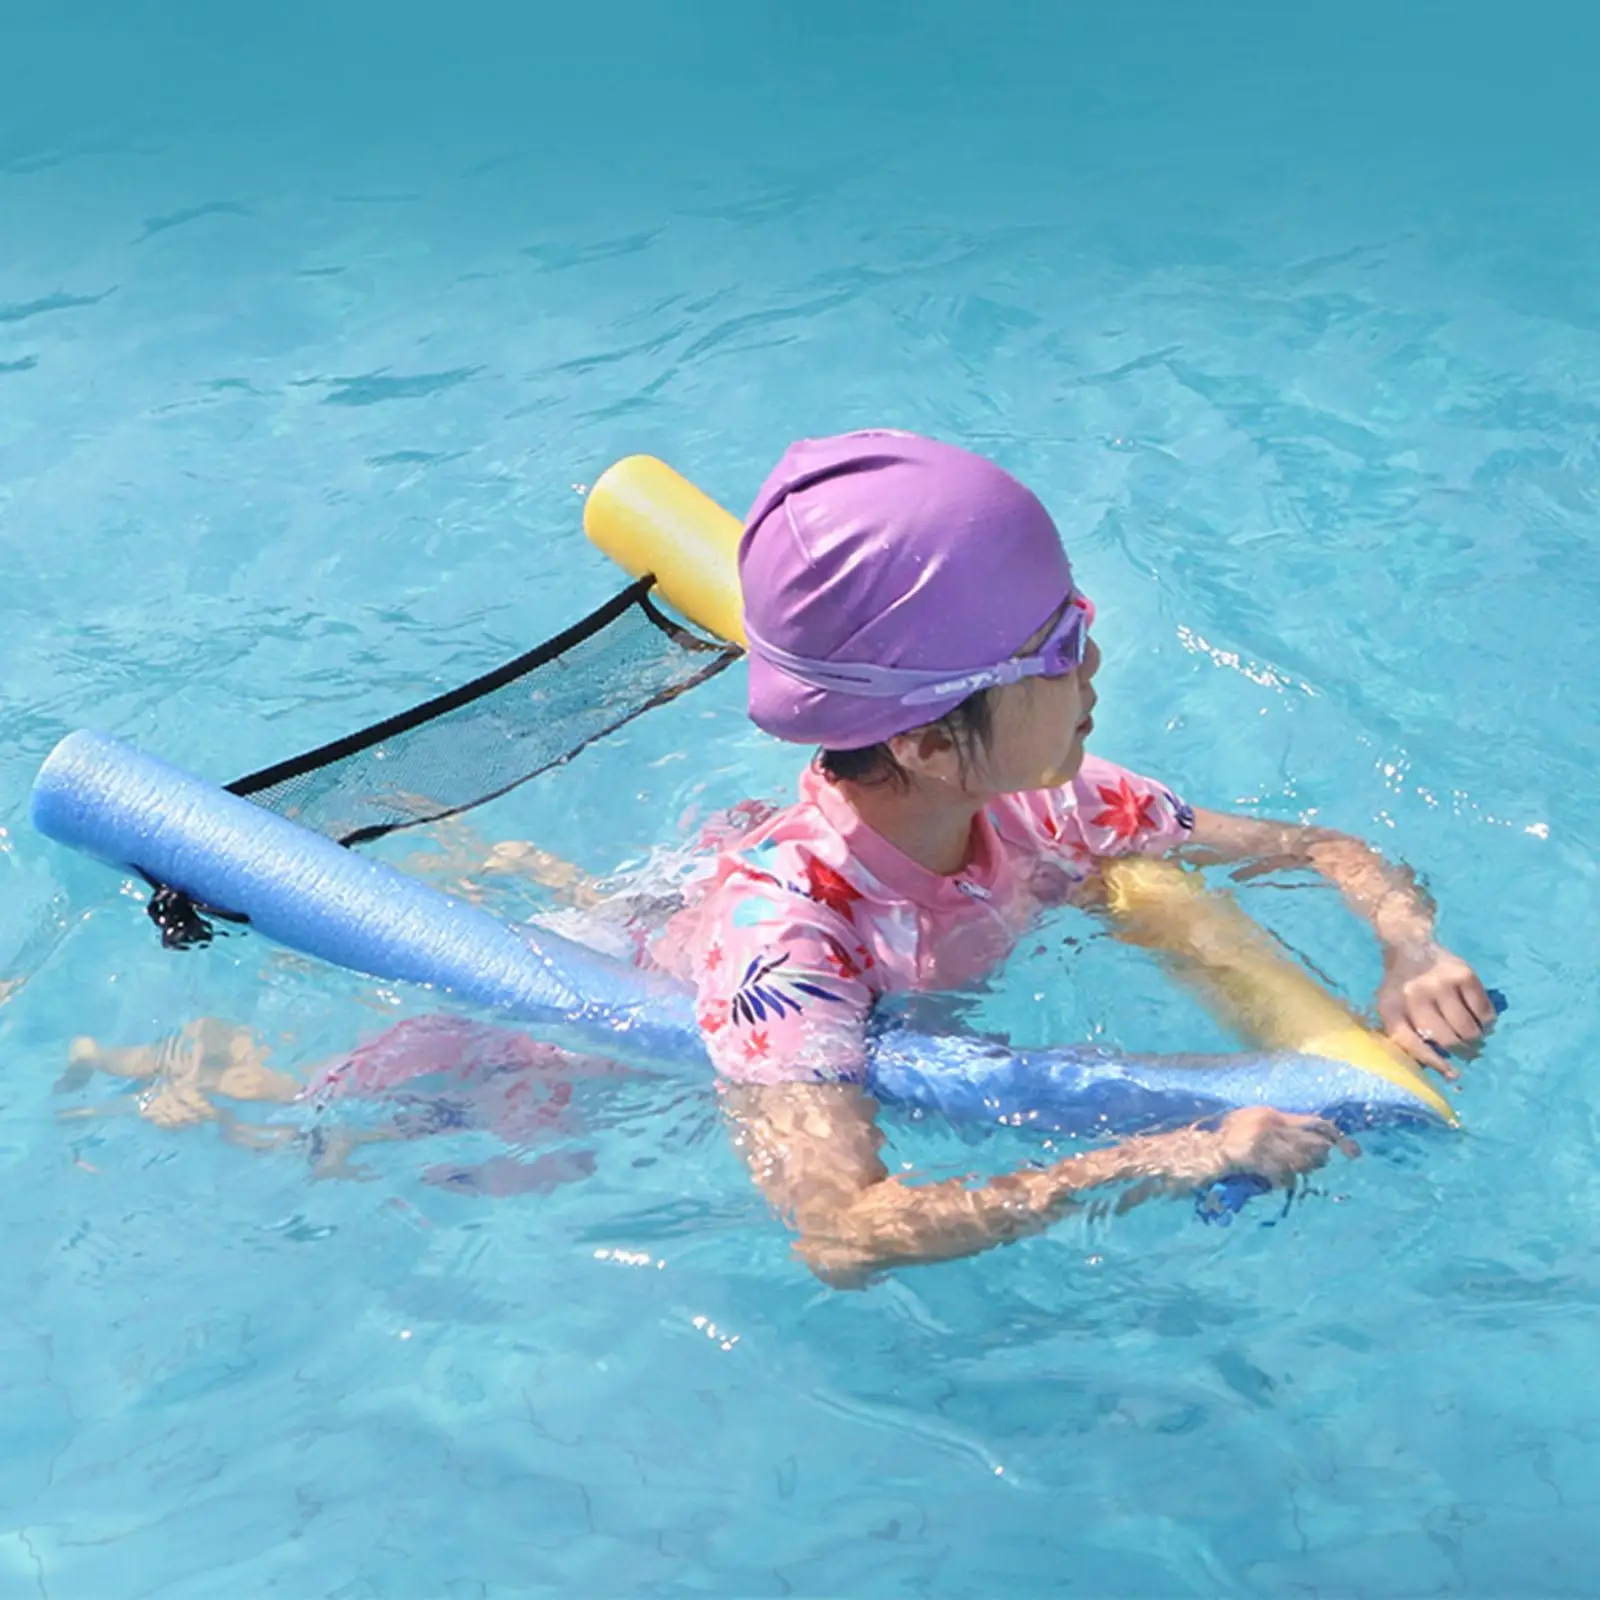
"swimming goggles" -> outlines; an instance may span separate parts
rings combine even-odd
[[[865,698],[893,700],[906,707],[930,704],[1039,676],[1058,677],[1074,671],[1083,661],[1095,612],[1092,601],[1075,590],[1049,634],[1036,651],[1010,658],[993,666],[966,671],[882,666],[867,663],[822,661],[793,655],[759,638],[746,624],[751,651],[763,660],[806,686]]]

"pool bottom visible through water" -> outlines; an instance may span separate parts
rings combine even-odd
[[[904,17],[719,9],[699,27],[618,6],[552,20],[470,5],[454,18],[286,8],[267,28],[171,4],[67,34],[47,17],[22,20],[0,73],[0,667],[10,736],[0,751],[0,1128],[10,1259],[0,1282],[0,1593],[62,1597],[673,1595],[1582,1595],[1595,1588],[1595,1186],[1593,781],[1597,365],[1591,21],[1571,10],[1260,8],[1000,8],[985,29],[951,6]],[[533,1111],[505,1137],[504,1101],[439,1078],[395,1106],[307,1108],[214,1095],[215,1117],[184,1099],[71,1067],[74,1037],[133,1046],[208,1016],[246,1027],[291,1084],[446,998],[337,971],[239,932],[184,955],[161,950],[136,883],[37,837],[26,796],[57,738],[92,725],[223,782],[466,680],[564,627],[621,583],[580,532],[584,492],[614,459],[657,453],[738,514],[790,438],[872,424],[914,428],[987,452],[1036,488],[1061,525],[1105,651],[1093,747],[1204,805],[1344,827],[1413,865],[1440,903],[1440,934],[1512,1002],[1488,1051],[1464,1070],[1461,1132],[1377,1133],[1293,1200],[1253,1200],[1227,1229],[1202,1225],[1188,1201],[1077,1215],[1018,1245],[841,1294],[809,1276],[730,1145],[710,1084],[636,1072],[532,1080]],[[744,797],[787,798],[803,759],[748,726],[737,667],[450,828],[384,841],[376,856],[455,885],[496,841],[527,839],[597,875],[628,869]],[[1227,1049],[1230,1036],[1144,955],[1061,913],[1024,943],[967,1015],[1027,1045],[1086,1039],[1150,1052]],[[1368,1005],[1381,973],[1370,937],[1325,890],[1270,876],[1233,889],[1338,994]],[[1039,1133],[885,1114],[886,1160],[924,1175],[1001,1171],[1060,1153]],[[485,903],[520,916],[542,897],[496,878]],[[344,1148],[392,1112],[414,1137]]]

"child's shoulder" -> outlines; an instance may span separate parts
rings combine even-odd
[[[1131,852],[1160,853],[1181,842],[1193,825],[1193,811],[1167,784],[1097,756],[1088,755],[1077,775],[1065,785],[1005,797],[1003,816],[1051,844],[1080,855],[1109,856]]]
[[[654,950],[654,959],[704,989],[724,980],[724,962],[744,970],[751,960],[825,972],[830,979],[859,980],[873,964],[870,933],[877,896],[876,882],[853,860],[847,842],[812,801],[803,785],[800,800],[783,808],[752,802],[718,818],[702,832],[703,867],[686,887],[683,906]]]
[[[767,821],[722,854],[715,877],[716,887],[726,895],[760,900],[772,908],[786,907],[791,913],[808,914],[814,907],[848,921],[872,887],[865,873],[838,836],[815,811],[803,801],[773,814]]]
[[[782,1036],[792,1050],[800,1047],[778,1024],[790,1016],[814,1030],[820,1021],[857,1029],[878,988],[872,933],[870,881],[860,882],[843,843],[802,801],[771,815],[723,850],[677,926],[677,964],[699,993],[701,1026],[721,1067],[736,1076],[747,1075],[748,1064],[735,1070],[720,1053],[724,1025],[741,1024],[752,1030],[749,1047],[765,1054]]]
[[[703,839],[715,852],[687,896],[691,915],[685,922],[699,942],[712,937],[740,942],[798,939],[858,945],[883,895],[882,887],[856,856],[825,799],[819,804],[815,783],[802,782],[798,800],[785,807],[753,804],[743,808],[733,827],[718,827],[715,837]]]

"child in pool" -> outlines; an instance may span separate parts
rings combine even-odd
[[[1495,1018],[1473,971],[1434,940],[1432,909],[1409,875],[1341,833],[1192,809],[1163,785],[1087,755],[1100,653],[1089,632],[1094,608],[1076,586],[1056,528],[1038,499],[995,465],[953,446],[879,430],[795,444],[756,497],[739,551],[750,653],[749,714],[764,731],[820,750],[790,808],[738,807],[681,878],[597,888],[566,870],[555,887],[572,903],[560,930],[671,972],[695,986],[700,1023],[741,1148],[758,1185],[797,1228],[799,1253],[825,1279],[848,1284],[886,1267],[960,1257],[1044,1229],[1090,1189],[1117,1183],[1131,1199],[1248,1171],[1281,1184],[1353,1147],[1330,1122],[1258,1108],[1233,1112],[1215,1127],[1149,1135],[983,1183],[906,1184],[888,1173],[863,1073],[869,1018],[886,995],[962,985],[996,966],[1042,908],[1097,902],[1096,859],[1138,850],[1316,869],[1373,925],[1386,959],[1377,1010],[1391,1038],[1423,1065],[1454,1078],[1445,1050],[1470,1054]],[[148,1051],[109,1052],[82,1040],[83,1066],[126,1055],[143,1066]],[[487,867],[516,866],[532,847],[499,846]],[[358,1076],[362,1093],[393,1092],[386,1070]]]
[[[1411,878],[1356,840],[1333,832],[1193,809],[1165,786],[1087,754],[1100,652],[1090,633],[1094,607],[1078,588],[1052,518],[1033,494],[986,459],[910,434],[876,430],[794,444],[766,481],[749,516],[738,554],[749,644],[749,715],[765,732],[821,750],[801,780],[800,798],[725,850],[650,952],[696,987],[700,1025],[755,1181],[797,1228],[799,1253],[824,1277],[845,1283],[890,1266],[960,1257],[1044,1228],[1089,1188],[1133,1182],[1131,1193],[1193,1188],[1238,1171],[1285,1183],[1351,1146],[1329,1122],[1257,1108],[1235,1111],[1215,1127],[1146,1136],[983,1183],[903,1184],[882,1163],[874,1103],[862,1086],[869,1015],[886,994],[963,984],[997,965],[1042,907],[1094,901],[1097,857],[1179,851],[1317,870],[1372,924],[1385,954],[1378,1010],[1390,1038],[1426,1067],[1456,1076],[1442,1050],[1471,1052],[1496,1015],[1475,973],[1434,939],[1432,909]]]

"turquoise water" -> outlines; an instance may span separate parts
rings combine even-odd
[[[667,1595],[1581,1595],[1600,1584],[1600,1404],[1591,1375],[1600,1286],[1594,798],[1600,453],[1600,264],[1593,17],[1575,6],[1025,7],[895,9],[599,6],[557,19],[480,3],[440,10],[276,6],[249,23],[170,1],[7,20],[0,60],[0,979],[0,1143],[10,1254],[0,1289],[0,1594],[75,1597]],[[655,451],[739,509],[790,436],[874,422],[919,428],[990,450],[1055,509],[1103,621],[1101,749],[1209,803],[1319,819],[1376,837],[1428,875],[1448,938],[1514,1005],[1461,1097],[1465,1136],[1379,1143],[1287,1214],[1256,1204],[1227,1232],[1157,1206],[841,1296],[800,1272],[724,1141],[709,1094],[642,1081],[585,1083],[537,1149],[546,1191],[493,1199],[440,1186],[438,1168],[504,1153],[485,1129],[377,1148],[365,1183],[313,1181],[303,1146],[268,1151],[139,1119],[127,1084],[61,1082],[71,1035],[131,1044],[208,1013],[251,1024],[295,1075],[428,1004],[239,938],[182,958],[160,951],[131,889],[31,835],[25,795],[40,758],[71,727],[104,727],[213,778],[229,778],[483,670],[602,599],[615,580],[578,534],[582,486],[622,453]],[[689,813],[791,784],[796,760],[743,728],[736,672],[538,781],[480,821],[603,870],[679,836]],[[1021,952],[994,1005],[1026,1040],[1102,1035],[1138,1048],[1199,1048],[1221,1036],[1136,957],[1063,922]],[[1325,895],[1255,887],[1246,900],[1357,999],[1377,973],[1367,942]],[[974,1142],[925,1124],[893,1129],[895,1158],[935,1172],[1041,1155],[1021,1134]]]

